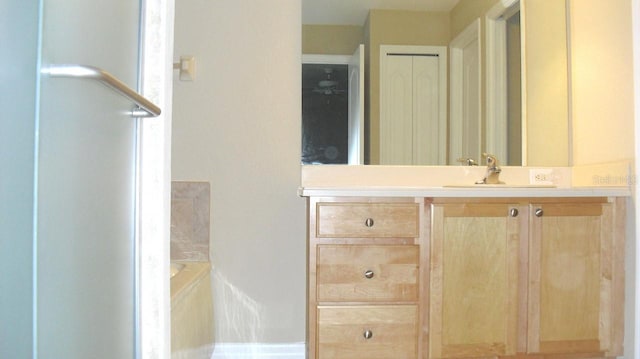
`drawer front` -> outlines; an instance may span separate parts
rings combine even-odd
[[[318,359],[331,359],[400,359],[417,358],[417,307],[412,305],[404,306],[371,306],[349,307],[318,307]]]
[[[419,237],[419,207],[417,203],[317,203],[317,224],[316,233],[317,237],[340,237],[353,238],[362,237],[366,238],[377,237]]]
[[[317,285],[317,301],[417,301],[419,288],[419,246],[415,245],[319,245],[318,249],[316,281]]]

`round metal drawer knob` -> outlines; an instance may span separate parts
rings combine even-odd
[[[534,213],[535,213],[536,218],[537,217],[539,217],[543,216],[543,210],[541,208],[537,208]]]
[[[373,332],[370,330],[366,330],[363,334],[364,338],[368,340],[372,338],[373,336]]]
[[[368,227],[373,227],[374,223],[374,220],[371,218],[367,218],[365,221],[365,226]]]
[[[370,279],[374,277],[374,272],[371,270],[367,270],[366,272],[365,270],[364,276],[368,279]]]
[[[517,217],[519,213],[518,209],[517,208],[513,208],[509,210],[511,211],[509,212],[511,217]]]

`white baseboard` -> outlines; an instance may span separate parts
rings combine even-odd
[[[305,359],[306,351],[306,347],[305,343],[281,343],[275,344],[253,343],[215,343],[214,350],[211,359],[299,359]]]

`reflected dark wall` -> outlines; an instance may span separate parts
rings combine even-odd
[[[302,164],[346,164],[348,160],[348,116],[347,65],[335,65],[303,64],[302,105]],[[322,80],[329,80],[337,82],[336,86],[326,87],[318,85]],[[330,74],[325,70],[330,67]]]

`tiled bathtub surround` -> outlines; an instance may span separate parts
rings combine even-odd
[[[183,268],[171,280],[171,359],[193,359],[210,358],[214,348],[213,309],[210,270],[210,262],[199,262],[190,261],[182,262]]]
[[[183,182],[173,181],[172,186],[171,209],[171,232],[170,255],[172,261],[180,260],[187,261],[209,261],[209,253],[210,203],[210,184],[206,182]]]

